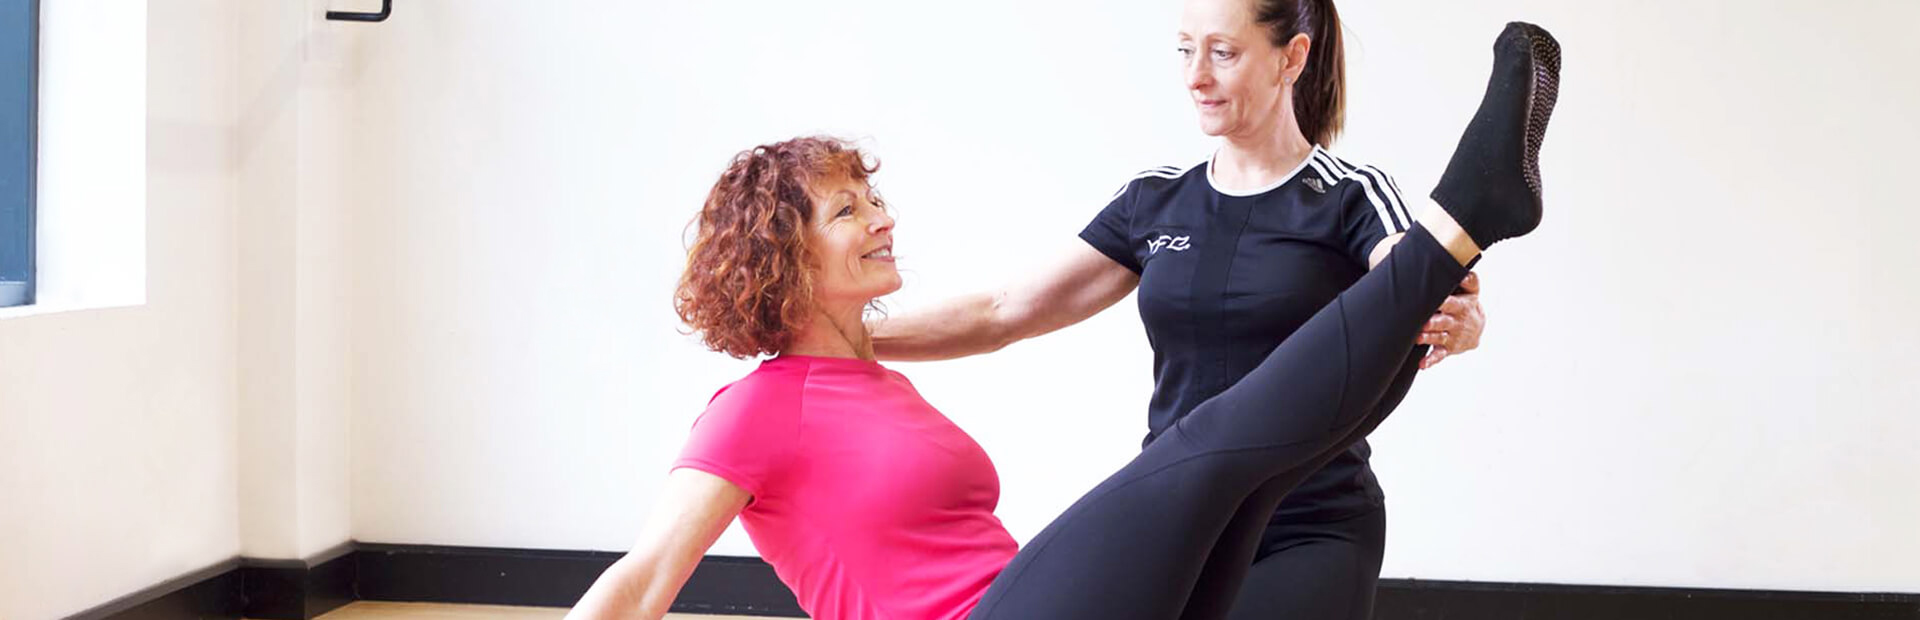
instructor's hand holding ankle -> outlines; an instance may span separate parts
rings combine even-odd
[[[1485,315],[1479,302],[1480,282],[1476,273],[1470,272],[1457,291],[1444,302],[1441,308],[1425,325],[1416,343],[1431,346],[1427,355],[1421,360],[1420,368],[1424,370],[1433,367],[1448,357],[1476,349],[1485,325]]]

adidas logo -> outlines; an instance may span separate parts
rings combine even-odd
[[[1325,187],[1321,179],[1314,177],[1308,177],[1304,179],[1304,183],[1311,189],[1317,193],[1322,194],[1326,193]]]

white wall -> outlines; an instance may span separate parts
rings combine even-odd
[[[236,8],[239,104],[237,123],[238,258],[240,267],[238,302],[242,527],[243,552],[250,558],[306,558],[350,540],[347,353],[348,339],[342,187],[350,182],[340,177],[341,145],[353,127],[341,115],[353,27],[323,20],[327,1],[240,3]]]
[[[677,332],[667,297],[680,267],[683,228],[729,155],[755,144],[818,131],[862,138],[887,162],[878,184],[901,211],[897,245],[909,285],[890,302],[897,313],[1011,277],[1065,245],[1123,180],[1148,165],[1195,163],[1212,147],[1195,129],[1171,49],[1177,2],[982,2],[935,11],[913,3],[580,3],[535,14],[511,0],[417,1],[359,39],[349,122],[350,283],[353,536],[366,541],[565,548],[624,549],[691,419],[714,389],[752,367],[705,351]],[[1393,170],[1410,193],[1431,186],[1483,87],[1490,39],[1509,17],[1544,22],[1566,43],[1566,84],[1545,159],[1551,213],[1540,235],[1499,249],[1483,265],[1491,325],[1482,349],[1434,371],[1377,437],[1377,462],[1393,508],[1387,576],[1757,588],[1915,591],[1920,570],[1920,456],[1909,350],[1920,338],[1906,311],[1920,301],[1920,250],[1901,239],[1917,219],[1899,182],[1918,132],[1904,117],[1920,103],[1908,66],[1920,51],[1899,29],[1920,17],[1920,6],[1892,0],[1828,7],[1710,1],[1623,2],[1346,2],[1352,61],[1351,130],[1337,152]],[[931,400],[985,443],[1003,473],[1003,519],[1023,539],[1133,452],[1149,387],[1149,355],[1130,301],[1080,327],[979,360],[904,367]],[[736,530],[715,552],[752,552]]]
[[[70,284],[46,303],[0,315],[0,413],[3,417],[0,534],[0,618],[40,618],[71,614],[233,557],[306,558],[350,540],[346,271],[340,146],[351,126],[343,116],[354,33],[320,19],[328,2],[267,3],[202,0],[145,10],[145,3],[43,4],[45,48],[42,130],[42,234],[94,244],[84,252],[43,251],[44,279]],[[130,55],[133,71],[107,72],[73,67],[118,66]],[[135,243],[114,240],[127,227],[146,230]],[[129,251],[135,286],[118,283]],[[73,310],[117,303],[136,306],[103,312]],[[131,118],[103,116],[131,101]],[[114,154],[132,148],[131,166]]]
[[[1562,5],[1519,12],[1556,26],[1567,44],[1567,85],[1544,162],[1552,212],[1541,236],[1490,257],[1485,270],[1491,327],[1485,350],[1427,377],[1398,418],[1377,435],[1378,468],[1394,503],[1386,573],[1401,576],[1850,590],[1920,591],[1920,459],[1913,348],[1920,340],[1911,309],[1920,298],[1920,248],[1902,238],[1920,222],[1902,178],[1919,160],[1920,128],[1906,119],[1920,104],[1920,86],[1907,79],[1920,45],[1895,30],[1920,16],[1920,4],[1889,1],[1812,5],[1697,2]],[[1447,35],[1468,22],[1436,5],[1370,5],[1366,71],[1387,74],[1410,92],[1430,92],[1471,75],[1472,63],[1435,63],[1421,71],[1422,57],[1454,58]],[[1447,145],[1436,137],[1401,155],[1387,145],[1467,112],[1458,96],[1426,98],[1434,105],[1400,109],[1378,99],[1363,103],[1354,147],[1395,156],[1403,186],[1431,186]]]
[[[133,118],[96,118],[96,127],[132,128],[133,135],[87,143],[110,150],[143,143],[144,174],[127,179],[114,153],[100,153],[84,181],[116,188],[78,193],[99,201],[131,200],[135,230],[143,230],[144,305],[0,319],[0,515],[0,618],[30,620],[63,616],[233,557],[238,551],[236,481],[233,177],[233,37],[221,1],[176,2],[148,13],[144,1],[107,3],[42,2],[44,45],[112,65],[131,57],[136,66],[130,91],[146,102]],[[42,100],[51,117],[118,108],[100,101]],[[123,202],[70,205],[43,194],[42,213],[71,207],[105,214],[127,211]],[[108,235],[129,224],[126,217],[101,220],[97,229]],[[85,97],[124,97],[116,86]],[[123,74],[85,73],[67,79],[96,79]],[[55,33],[88,39],[56,42]]]

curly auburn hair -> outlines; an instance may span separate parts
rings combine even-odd
[[[810,191],[818,182],[844,179],[865,184],[879,166],[849,141],[814,135],[761,146],[736,154],[711,190],[693,226],[698,228],[673,300],[677,315],[713,350],[742,359],[784,351],[812,312],[814,255],[806,231],[813,219],[813,199]],[[882,204],[869,190],[870,200]]]

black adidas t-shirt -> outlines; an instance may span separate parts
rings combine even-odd
[[[1224,192],[1214,186],[1208,161],[1186,170],[1163,168],[1145,171],[1130,181],[1079,235],[1098,251],[1141,275],[1137,304],[1154,352],[1155,388],[1149,410],[1149,443],[1194,407],[1242,379],[1280,343],[1367,271],[1370,252],[1385,236],[1406,231],[1413,223],[1391,178],[1370,166],[1354,166],[1317,147],[1300,167],[1275,185],[1244,192]],[[1371,450],[1363,440],[1304,481],[1279,507],[1280,518],[1340,518],[1379,506],[1384,496],[1366,462]]]

